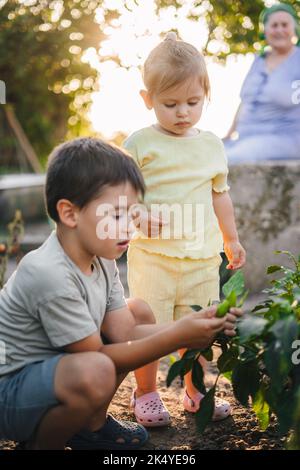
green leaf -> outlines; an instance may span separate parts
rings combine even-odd
[[[255,397],[252,404],[253,411],[254,411],[257,417],[259,422],[260,428],[264,431],[266,430],[269,424],[270,414],[270,409],[268,404],[265,400],[265,398],[262,389],[259,389],[255,396]]]
[[[177,360],[177,358],[173,355],[171,354],[167,357],[169,357],[169,360],[170,366],[174,364]]]
[[[234,394],[237,399],[242,405],[247,406],[249,401],[249,396],[254,398],[258,391],[260,384],[260,376],[257,361],[253,361],[251,362],[239,362],[234,368],[232,374],[232,382]]]
[[[288,355],[291,351],[291,347],[292,343],[297,337],[298,325],[293,316],[292,316],[279,320],[271,327],[269,331],[278,339],[282,342],[283,347]]]
[[[232,371],[227,371],[229,372],[222,373],[223,377],[224,377],[231,382],[232,382]]]
[[[190,349],[186,351],[185,352],[182,357],[182,360],[195,359],[195,357],[201,353],[201,350],[199,349]]]
[[[249,294],[249,290],[246,290],[244,294],[238,299],[237,306],[238,308],[242,307]]]
[[[215,392],[215,387],[212,387],[206,394],[202,399],[201,402],[199,410],[196,413],[196,420],[197,430],[202,434],[204,431],[206,427],[212,419],[212,418],[214,411],[215,402],[214,398]]]
[[[244,276],[241,270],[239,270],[223,285],[222,290],[222,291],[226,298],[233,291],[235,292],[236,296],[239,296],[243,294],[245,286],[244,280]]]
[[[297,268],[297,260],[293,254],[289,251],[285,250],[277,250],[273,252],[276,254],[286,254],[295,264]]]
[[[268,372],[271,380],[271,388],[278,393],[282,391],[285,385],[285,381],[289,373],[293,366],[291,359],[293,352],[292,345],[298,336],[298,322],[291,316],[283,319],[277,320],[269,330],[272,334],[274,338],[266,347],[263,357]]]
[[[219,347],[221,347],[221,349],[223,353],[226,352],[229,347],[229,337],[222,332],[220,333],[218,333],[213,344]]]
[[[239,358],[242,362],[246,362],[246,363],[250,362],[255,361],[258,359],[259,353],[259,349],[255,346],[256,345],[251,343],[251,347],[248,346],[249,343],[246,343],[246,347],[240,346],[239,351],[240,353]]]
[[[246,342],[252,338],[261,335],[265,328],[268,323],[268,320],[252,314],[248,314],[241,318],[238,322],[237,329],[241,344],[242,343]]]
[[[253,313],[254,313],[261,310],[269,308],[269,307],[272,302],[270,301],[265,301],[264,303],[256,305],[251,311]]]
[[[170,368],[168,372],[167,381],[167,387],[169,387],[173,381],[178,375],[183,379],[184,375],[184,363],[182,360],[178,360],[180,361],[175,362]]]
[[[275,412],[278,419],[279,425],[279,431],[281,435],[284,435],[292,428],[295,421],[297,408],[297,395],[294,390],[282,390],[280,394],[272,394],[271,400],[273,411]]]
[[[281,344],[279,340],[276,339],[267,346],[265,351],[263,355],[264,362],[269,376],[271,380],[271,388],[278,394],[283,388],[285,384],[285,380],[289,372],[290,367],[288,362],[282,354],[281,351]]]
[[[237,347],[231,347],[231,348],[219,356],[217,363],[218,368],[220,372],[221,373],[228,372],[230,371],[236,366],[238,359],[239,352]]]
[[[235,307],[236,305],[237,300],[237,296],[235,291],[233,291],[228,295],[227,300],[229,302],[229,306],[231,307]]]
[[[207,361],[211,362],[213,359],[213,352],[212,348],[209,348],[205,349],[205,350],[201,352],[201,354]]]
[[[295,395],[295,409],[293,427],[294,431],[292,434],[291,438],[288,443],[288,450],[300,450],[300,387],[299,387]]]
[[[204,374],[203,369],[201,365],[198,361],[194,361],[192,371],[192,381],[194,386],[204,395],[206,394],[206,388],[204,382]]]
[[[267,270],[267,274],[270,274],[281,270],[284,268],[281,266],[276,265],[272,265],[268,267]]]
[[[193,349],[192,349],[185,351],[185,352],[181,359],[182,367],[181,376],[183,379],[183,376],[187,374],[192,369],[194,361],[195,361],[196,357],[200,355],[201,350]]]
[[[194,363],[195,362],[194,358],[192,358],[188,359],[182,360],[183,364],[183,376],[184,376],[189,372],[191,371]]]
[[[300,302],[300,285],[299,287],[295,287],[292,292],[295,299],[296,300],[299,302]]]
[[[198,305],[192,305],[190,306],[194,311],[198,312],[198,311],[202,310],[202,307]]]

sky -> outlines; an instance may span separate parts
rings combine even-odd
[[[115,134],[121,132],[127,134],[155,122],[154,112],[146,109],[139,94],[143,86],[140,68],[151,50],[161,41],[161,36],[171,29],[177,28],[181,39],[191,43],[201,51],[207,39],[207,28],[204,20],[192,21],[187,18],[189,12],[192,8],[201,14],[204,2],[196,8],[194,0],[185,0],[182,7],[178,10],[171,6],[160,11],[158,15],[155,11],[155,0],[149,0],[138,4],[133,0],[128,0],[127,5],[130,9],[121,6],[125,3],[118,0],[104,0],[102,7],[112,9],[118,7],[120,11],[120,17],[113,21],[112,25],[107,25],[102,28],[107,37],[101,44],[99,51],[93,50],[88,50],[84,60],[88,60],[100,73],[99,92],[94,93],[90,117],[94,129],[107,138],[113,138]],[[225,66],[214,62],[212,58],[206,58],[211,85],[211,100],[204,108],[198,127],[204,130],[210,130],[220,137],[224,137],[231,124],[239,104],[239,94],[244,79],[254,59],[253,53],[242,56],[229,56]],[[215,41],[210,44],[210,52],[214,53],[226,46],[222,42]],[[117,54],[125,68],[118,65],[112,60],[107,60],[107,57]],[[103,11],[100,7],[97,12],[97,17],[100,24],[103,17]],[[271,0],[266,2],[269,5],[275,2]]]

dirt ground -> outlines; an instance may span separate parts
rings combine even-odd
[[[179,380],[175,380],[168,390],[166,386],[166,376],[169,366],[169,361],[166,357],[160,364],[158,379],[158,386],[162,397],[172,416],[172,423],[168,427],[149,429],[150,438],[144,448],[148,450],[263,450],[278,450],[284,448],[284,440],[278,436],[275,424],[273,420],[268,430],[264,432],[260,431],[256,418],[252,412],[244,408],[236,402],[233,396],[230,383],[224,378],[220,382],[218,396],[225,398],[232,404],[232,416],[221,422],[210,424],[203,435],[199,435],[196,429],[194,415],[183,410],[182,403],[184,393]],[[134,375],[130,374],[122,384],[113,401],[109,410],[117,419],[134,420],[134,416],[129,408],[129,399],[135,384]],[[14,450],[15,443],[8,441],[0,441],[0,449]],[[213,383],[214,367],[212,366],[208,376],[208,385]]]
[[[203,435],[199,435],[196,428],[194,415],[183,410],[182,403],[184,392],[179,379],[174,381],[170,388],[166,388],[166,377],[169,366],[168,358],[161,361],[158,379],[159,390],[164,401],[172,416],[172,422],[170,426],[162,428],[150,429],[150,441],[146,444],[145,449],[170,450],[170,449],[191,450],[199,449],[216,450],[268,450],[283,449],[283,441],[276,432],[274,420],[267,431],[261,432],[254,414],[237,403],[233,396],[230,383],[224,378],[220,382],[218,396],[225,398],[229,401],[232,407],[232,416],[221,422],[210,424]],[[133,415],[128,408],[128,401],[135,384],[134,376],[130,375],[122,384],[111,406],[111,413],[122,419],[133,419]],[[208,377],[207,385],[213,385],[214,367],[211,367]]]
[[[149,430],[150,438],[144,448],[160,450],[202,450],[272,450],[283,449],[284,440],[278,436],[274,420],[266,432],[260,431],[257,421],[253,413],[239,405],[234,399],[229,382],[223,379],[220,384],[218,396],[225,398],[232,404],[232,416],[218,423],[211,423],[203,435],[199,435],[196,428],[194,415],[184,411],[182,407],[183,391],[179,379],[174,381],[170,388],[166,388],[166,376],[169,366],[169,361],[166,357],[160,364],[158,380],[158,386],[162,397],[172,416],[172,424],[166,427]],[[128,406],[131,392],[135,384],[134,376],[130,374],[124,381],[114,399],[109,410],[116,418],[134,420],[132,413]],[[15,446],[15,442],[7,441],[0,441],[0,449],[12,450]],[[213,367],[208,376],[208,384],[213,382]]]

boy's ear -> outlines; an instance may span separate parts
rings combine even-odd
[[[77,208],[73,203],[66,199],[61,199],[58,201],[56,206],[60,221],[65,225],[70,228],[75,228],[77,224],[77,214],[78,210]]]
[[[142,98],[147,108],[150,110],[153,108],[152,100],[150,95],[149,95],[148,91],[144,90],[140,90],[140,95]]]

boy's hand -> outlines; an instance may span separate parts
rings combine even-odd
[[[225,317],[225,318],[224,332],[227,336],[232,337],[236,335],[235,327],[236,329],[236,322],[238,318],[242,316],[243,313],[241,309],[233,307],[232,307]]]
[[[242,310],[238,308],[231,308],[229,313],[222,318],[215,318],[217,305],[212,306],[201,310],[202,311],[192,313],[175,322],[175,328],[177,328],[180,341],[180,348],[197,349],[204,349],[210,346],[213,342],[217,333],[223,331],[227,336],[232,337],[237,333],[235,331],[236,321],[242,314]]]
[[[246,253],[244,249],[241,244],[237,241],[233,241],[229,242],[224,242],[224,250],[229,262],[229,263],[226,267],[226,269],[231,269],[233,270],[241,268],[245,264],[246,260]]]
[[[175,322],[174,326],[178,334],[178,339],[180,342],[179,348],[204,349],[212,343],[217,333],[221,332],[226,326],[227,330],[233,330],[232,321],[226,324],[227,316],[220,318],[215,317],[217,306],[214,305],[198,312],[195,312],[185,316],[179,320]]]

